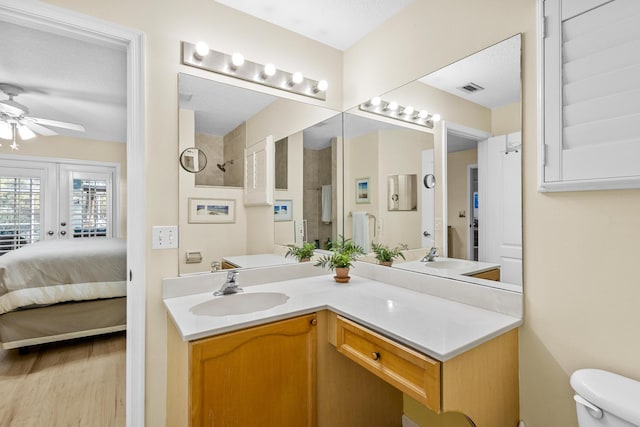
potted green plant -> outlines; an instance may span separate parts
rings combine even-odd
[[[335,281],[339,283],[346,283],[350,280],[349,271],[357,257],[365,254],[363,248],[354,243],[351,239],[344,239],[341,235],[339,240],[333,243],[331,251],[331,254],[324,255],[317,260],[315,266],[327,267],[331,270],[335,270],[336,274],[334,277]]]
[[[397,247],[392,249],[385,245],[373,242],[372,242],[371,246],[377,260],[379,264],[387,266],[391,266],[394,259],[399,257],[406,260],[405,255],[401,252],[401,248]]]
[[[301,246],[297,246],[292,244],[286,245],[289,249],[285,255],[285,257],[292,257],[296,258],[300,262],[305,262],[309,261],[314,254],[316,248],[315,243],[305,242]]]

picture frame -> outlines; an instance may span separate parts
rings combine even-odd
[[[275,200],[274,205],[274,221],[278,222],[285,221],[292,221],[293,219],[292,204],[292,200]]]
[[[357,178],[355,181],[355,200],[356,204],[366,204],[370,203],[370,177],[364,177],[362,178]]]
[[[224,224],[235,223],[235,200],[231,199],[190,198],[188,200],[188,223],[193,224]]]

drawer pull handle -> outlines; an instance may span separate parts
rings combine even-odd
[[[377,361],[378,360],[379,360],[381,356],[379,352],[372,352],[372,359]]]
[[[314,318],[312,319],[311,319],[309,323],[310,323],[311,326],[316,326],[317,324],[317,320],[318,319]]]

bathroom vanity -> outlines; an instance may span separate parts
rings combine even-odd
[[[372,279],[376,271],[384,272],[385,267],[362,266],[362,273],[370,277],[353,276],[348,285],[335,284],[329,274],[319,275],[312,266],[297,265],[293,274],[289,266],[245,271],[245,292],[237,296],[212,297],[211,293],[223,279],[224,273],[164,280],[165,305],[173,323],[169,328],[169,399],[168,424],[173,425],[225,425],[230,420],[248,420],[231,425],[251,425],[259,418],[261,425],[298,426],[382,426],[399,425],[403,410],[403,399],[412,398],[434,414],[454,411],[463,413],[478,426],[496,427],[516,425],[518,420],[517,328],[522,320],[516,313],[506,314]],[[487,288],[488,295],[475,299],[477,305],[506,306],[512,297],[499,289]],[[430,290],[448,279],[420,275]],[[395,272],[398,281],[417,280],[413,272]],[[284,271],[290,276],[283,280],[277,276]],[[204,292],[203,280],[208,280],[209,291]],[[305,271],[316,275],[305,277]]]

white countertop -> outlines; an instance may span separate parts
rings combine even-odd
[[[500,269],[500,264],[490,263],[443,257],[437,257],[432,261],[428,262],[418,261],[398,262],[393,264],[394,268],[445,277],[453,277],[457,275],[472,275],[495,269]]]
[[[273,254],[258,254],[256,255],[226,256],[222,258],[222,259],[240,268],[250,268],[281,265],[295,263],[299,262],[295,259]]]
[[[193,312],[193,307],[221,297],[214,297],[210,292],[165,298],[164,303],[183,340],[188,341],[326,309],[333,311],[441,361],[445,361],[518,326],[522,323],[520,318],[353,275],[349,284],[336,284],[330,274],[248,286],[244,293],[267,292],[280,292],[290,297],[285,303],[269,309],[246,314],[220,316],[200,315]]]

